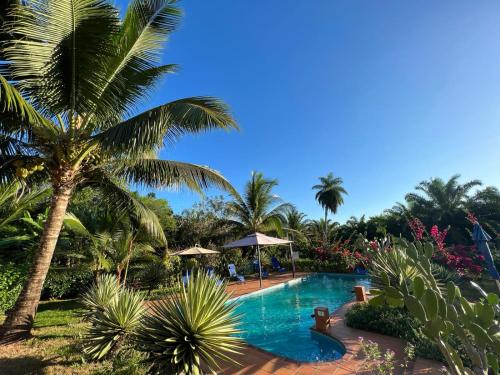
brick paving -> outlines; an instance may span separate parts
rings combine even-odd
[[[346,348],[346,353],[342,359],[333,362],[309,363],[300,363],[280,357],[251,346],[246,345],[243,350],[243,355],[236,358],[240,362],[240,366],[232,364],[224,364],[219,374],[224,375],[268,375],[272,374],[281,375],[316,375],[325,374],[332,375],[355,374],[371,374],[360,351],[358,337],[362,336],[366,340],[371,340],[378,343],[383,353],[387,349],[393,350],[396,354],[396,358],[403,358],[404,341],[400,339],[360,330],[353,329],[345,325],[344,314],[353,302],[343,306],[332,314],[332,323],[328,333],[342,342]],[[438,375],[442,364],[438,362],[417,358],[404,373],[399,367],[395,372],[396,374],[419,375],[427,374]],[[227,288],[235,297],[259,290],[259,279],[249,279],[243,285],[232,281]],[[289,280],[293,277],[289,273],[273,275],[263,281],[263,289]],[[297,278],[306,274],[296,274]]]

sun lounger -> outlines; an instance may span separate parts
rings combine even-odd
[[[228,264],[229,274],[231,278],[235,278],[240,282],[245,282],[245,280],[244,276],[240,275],[236,272],[235,265],[233,264]]]
[[[273,256],[271,259],[273,270],[280,272],[284,272],[286,271],[284,267],[281,266],[281,264],[277,258]]]

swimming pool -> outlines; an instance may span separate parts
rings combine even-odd
[[[333,339],[310,330],[315,321],[310,317],[315,307],[326,306],[332,312],[353,298],[352,290],[355,285],[362,285],[369,286],[370,282],[368,277],[350,275],[328,274],[314,274],[240,297],[237,312],[243,314],[241,327],[245,332],[241,335],[249,344],[280,356],[303,362],[331,361],[341,358],[345,352],[343,345]]]

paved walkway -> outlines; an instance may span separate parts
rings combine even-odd
[[[249,346],[244,347],[242,356],[237,358],[241,365],[225,364],[219,374],[230,375],[267,375],[271,374],[282,375],[316,375],[325,374],[332,375],[355,374],[371,374],[366,369],[366,362],[361,354],[358,340],[360,336],[378,343],[383,353],[387,349],[393,350],[396,354],[396,358],[403,358],[404,341],[396,338],[360,330],[353,329],[345,325],[344,316],[350,304],[348,304],[334,312],[329,334],[339,339],[346,346],[346,353],[341,360],[331,362],[315,363],[301,363],[282,358],[265,351]],[[410,366],[406,374],[422,375],[427,374],[437,375],[442,365],[438,362],[421,359],[416,359]],[[231,283],[227,289],[235,296],[246,294],[259,289],[259,284],[258,280],[248,280],[245,284]],[[269,279],[263,280],[263,289],[292,279],[290,274],[272,275]],[[396,374],[404,373],[398,368]],[[297,274],[298,277],[305,274]]]

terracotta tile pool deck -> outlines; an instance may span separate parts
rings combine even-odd
[[[243,350],[243,355],[237,358],[241,365],[225,364],[218,374],[230,375],[234,374],[243,375],[267,375],[271,374],[284,375],[314,375],[325,374],[332,375],[355,374],[368,374],[373,373],[367,370],[367,364],[360,351],[358,337],[362,336],[366,340],[371,340],[378,343],[383,353],[387,349],[393,350],[396,354],[396,359],[403,358],[403,350],[406,343],[401,339],[350,328],[345,325],[344,314],[355,301],[343,306],[332,314],[332,323],[329,331],[330,335],[340,340],[346,348],[346,353],[342,359],[332,362],[300,363],[280,357],[251,346],[246,345]],[[404,373],[398,366],[394,374],[438,374],[442,364],[438,362],[417,358]],[[259,279],[252,279],[243,284],[231,283],[227,288],[235,297],[259,290]],[[293,279],[290,273],[273,275],[263,281],[263,289]],[[296,274],[297,278],[306,274]]]

